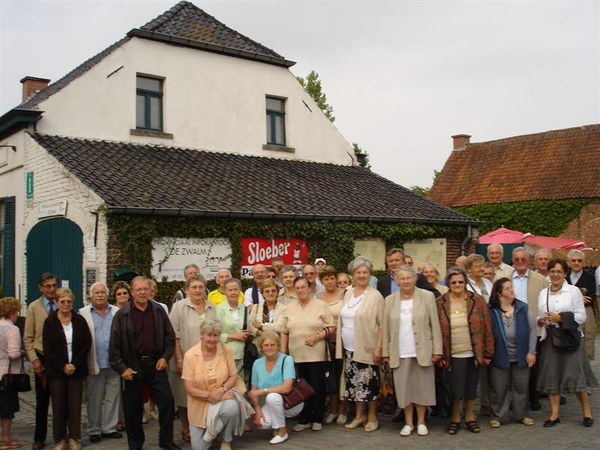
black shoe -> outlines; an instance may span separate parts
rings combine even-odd
[[[104,433],[102,434],[102,438],[120,439],[123,437],[122,433],[121,433],[117,431],[113,431],[115,432],[108,433]]]
[[[541,408],[541,403],[537,402],[538,403],[534,403],[530,404],[530,409],[533,411],[539,411]]]
[[[549,428],[553,427],[557,424],[560,423],[560,418],[558,418],[554,420],[549,419],[545,421],[543,425],[545,428]]]
[[[165,447],[160,447],[161,449],[172,450],[181,450],[181,448],[175,444],[174,443],[170,443],[172,444],[169,444]]]
[[[399,410],[401,411],[396,415],[392,417],[392,422],[395,423],[400,423],[404,421],[404,412],[403,410]]]
[[[89,439],[91,443],[96,443],[100,442],[102,438],[101,437],[100,435],[91,435],[90,434]]]
[[[589,417],[584,417],[583,422],[583,426],[586,427],[591,427],[593,424],[593,418]]]
[[[560,398],[560,405],[564,405],[568,402],[567,401],[566,397],[562,396]]]

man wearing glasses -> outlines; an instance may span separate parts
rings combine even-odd
[[[36,417],[33,450],[40,450],[44,448],[47,431],[47,423],[50,392],[45,372],[45,359],[43,351],[43,329],[44,323],[49,314],[57,310],[56,298],[56,292],[58,285],[58,278],[53,274],[48,272],[41,275],[39,283],[39,288],[42,293],[41,297],[31,303],[27,309],[23,341],[26,354],[32,364],[35,375],[36,403]]]

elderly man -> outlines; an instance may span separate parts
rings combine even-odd
[[[184,282],[193,275],[196,275],[200,273],[200,270],[197,264],[192,263],[186,265],[183,272],[184,276]],[[184,288],[180,288],[175,294],[173,298],[172,303],[182,300],[187,296]]]
[[[579,288],[583,295],[586,315],[586,321],[583,327],[585,347],[587,355],[589,360],[595,360],[595,348],[596,326],[595,318],[598,312],[598,306],[596,303],[596,281],[594,275],[588,272],[583,270],[585,263],[585,255],[582,251],[574,249],[569,251],[567,255],[567,259],[570,269],[567,274],[566,278],[567,282]]]
[[[457,257],[455,261],[455,266],[459,267],[464,269],[466,258],[467,260],[467,256],[466,255],[462,255],[458,257]]]
[[[264,301],[264,300],[260,291],[262,287],[262,284],[267,277],[267,270],[265,265],[261,264],[258,264],[253,267],[252,274],[254,282],[252,286],[245,291],[244,296],[244,306],[250,307]]]
[[[88,423],[88,433],[90,442],[95,443],[100,442],[102,438],[121,439],[122,435],[116,428],[118,420],[119,405],[121,400],[120,391],[120,375],[109,366],[109,348],[111,328],[113,319],[119,308],[108,303],[108,289],[102,282],[96,282],[90,288],[91,304],[81,309],[79,313],[87,321],[92,339],[92,347],[88,357],[88,366],[89,372],[86,382],[86,392]]]
[[[404,262],[404,251],[398,248],[391,248],[386,254],[386,263],[388,271],[388,274],[379,279],[376,286],[377,290],[381,293],[384,298],[394,293],[399,291],[399,287],[395,280],[394,275],[397,270]],[[428,290],[433,293],[436,298],[440,296],[440,292],[429,283],[423,275],[418,273],[417,276],[416,286],[419,288]]]
[[[528,304],[531,311],[537,318],[539,293],[548,286],[544,276],[529,269],[530,262],[530,258],[524,247],[516,247],[512,253],[512,261],[514,269],[512,276],[510,278],[513,284],[516,297],[520,300]],[[538,367],[537,362],[530,371],[529,394],[529,398],[530,408],[536,411],[540,409],[539,394],[537,390]],[[537,359],[539,360],[540,345],[539,341],[541,332],[541,328],[537,327],[538,342],[536,347]]]
[[[487,248],[487,256],[489,261],[495,266],[495,272],[494,281],[504,277],[510,279],[513,271],[513,268],[503,262],[504,250],[502,245],[498,243],[492,243]]]
[[[536,251],[534,258],[534,264],[536,269],[535,271],[546,278],[549,282],[548,263],[552,257],[552,254],[550,250],[543,248],[541,248]]]
[[[35,408],[36,420],[32,450],[40,450],[44,448],[47,433],[48,410],[50,398],[50,392],[45,374],[45,359],[43,351],[43,329],[44,323],[50,312],[57,311],[56,292],[58,285],[58,279],[56,275],[47,272],[41,275],[39,282],[39,289],[43,296],[31,303],[27,309],[23,341],[25,353],[32,364],[35,375],[36,404]]]
[[[219,269],[216,276],[217,288],[209,293],[207,299],[210,302],[214,305],[217,306],[226,300],[225,287],[225,282],[229,279],[233,277],[229,269]],[[240,292],[239,298],[239,302],[242,303],[244,302],[244,295]]]
[[[147,385],[159,410],[159,447],[169,450],[181,450],[173,441],[174,402],[166,372],[168,361],[173,356],[175,341],[175,334],[168,316],[161,306],[150,300],[151,288],[148,278],[139,275],[132,280],[131,289],[133,300],[118,311],[113,320],[109,353],[111,367],[119,373],[122,379],[122,391],[127,437],[130,450],[141,450],[144,444],[145,437],[142,425],[143,411],[142,392],[142,383]]]
[[[325,289],[318,278],[318,272],[315,266],[310,264],[306,264],[302,269],[302,275],[309,283],[309,288],[313,297],[320,293],[325,291]]]

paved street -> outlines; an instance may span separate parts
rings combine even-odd
[[[278,446],[282,449],[330,449],[341,446],[345,450],[374,448],[381,449],[396,449],[402,446],[426,446],[430,449],[462,449],[473,448],[478,450],[525,449],[539,449],[545,447],[549,449],[600,449],[600,390],[595,390],[590,398],[596,422],[592,428],[583,428],[582,423],[581,411],[574,395],[567,395],[568,404],[561,407],[561,423],[552,429],[544,429],[542,424],[549,414],[548,400],[542,400],[542,410],[529,414],[537,423],[530,428],[519,424],[504,425],[497,430],[489,427],[487,418],[480,418],[481,434],[473,434],[467,431],[464,425],[456,436],[450,436],[445,433],[447,421],[437,418],[429,418],[428,423],[430,434],[426,437],[418,437],[416,433],[406,438],[399,437],[400,424],[393,424],[389,418],[380,418],[380,429],[373,433],[366,433],[361,430],[347,430],[337,425],[324,426],[323,431],[316,433],[309,430],[298,433],[292,433],[290,425],[290,440]],[[25,444],[23,448],[30,448],[33,434],[35,398],[33,392],[21,396],[21,409],[13,422],[13,436]],[[254,449],[265,448],[270,437],[269,431],[254,431],[234,439],[232,447],[236,449]],[[84,426],[82,444],[85,448],[121,450],[128,448],[126,438],[119,440],[105,440],[97,444],[90,444]],[[158,449],[158,425],[155,420],[144,426],[146,434],[146,442],[145,449]],[[175,441],[184,450],[192,448],[181,440],[181,424],[176,419],[175,428]],[[600,362],[598,359],[591,364],[596,376],[600,380]],[[52,429],[48,431],[47,448],[52,448],[51,443]],[[597,337],[597,348],[600,348],[600,337]],[[83,422],[86,420],[84,407]],[[214,445],[213,449],[218,449],[218,445]]]

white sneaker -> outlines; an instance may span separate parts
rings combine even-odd
[[[321,423],[315,423],[317,422],[313,423],[312,424],[312,431],[321,431],[323,427]]]
[[[340,414],[337,419],[336,423],[340,425],[345,425],[347,422],[347,415],[343,414]]]
[[[419,424],[417,427],[417,434],[420,436],[425,436],[429,434],[428,428],[427,428],[425,424]]]
[[[282,443],[289,439],[289,435],[287,433],[283,436],[281,436],[277,434],[268,442],[273,445],[274,445]]]
[[[298,423],[293,427],[293,431],[296,432],[304,431],[305,430],[311,428],[312,425],[310,424],[302,424]]]
[[[412,432],[414,428],[413,426],[405,425],[400,432],[400,434],[402,437],[406,437],[410,435]]]
[[[338,415],[332,413],[328,413],[324,419],[323,423],[326,424],[330,424],[334,422],[338,416]]]

